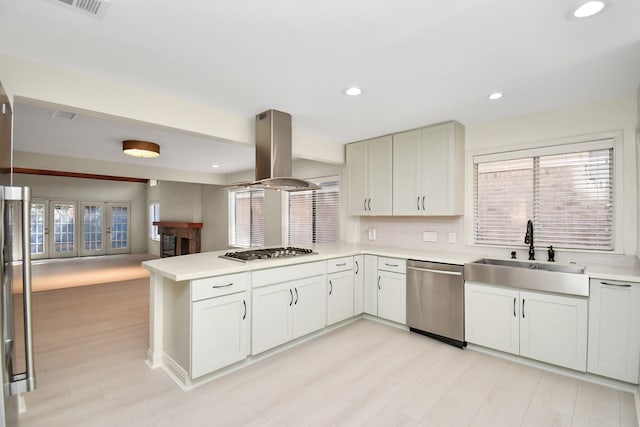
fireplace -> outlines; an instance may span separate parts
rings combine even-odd
[[[152,223],[158,226],[161,237],[160,242],[160,253],[161,257],[166,257],[177,256],[201,252],[201,233],[202,223],[158,221]]]

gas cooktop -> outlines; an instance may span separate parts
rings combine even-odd
[[[287,258],[297,256],[317,254],[310,249],[293,247],[279,247],[277,248],[266,248],[250,250],[246,250],[233,252],[228,252],[224,255],[220,255],[220,258],[228,259],[236,261],[245,262],[259,260],[272,259]]]

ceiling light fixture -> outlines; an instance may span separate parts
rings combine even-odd
[[[137,140],[124,140],[122,144],[124,154],[135,157],[144,158],[157,158],[160,154],[160,146],[157,144],[152,142]]]
[[[502,98],[503,96],[504,95],[500,92],[493,92],[495,93],[491,93],[488,97],[489,100],[497,100]]]
[[[576,18],[585,18],[593,16],[603,11],[606,5],[605,1],[597,0],[592,0],[581,3],[573,12],[573,16]]]
[[[354,86],[345,90],[345,94],[351,96],[357,96],[361,94],[363,90],[358,87]]]
[[[214,168],[219,168],[219,165],[217,164],[212,164],[211,167]]]

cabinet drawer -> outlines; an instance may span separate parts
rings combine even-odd
[[[406,274],[406,259],[391,258],[383,257],[378,257],[378,270],[394,272],[399,273]]]
[[[192,280],[191,284],[192,288],[192,301],[196,301],[208,298],[231,294],[247,290],[249,286],[249,273],[238,273],[229,275],[219,276],[201,279]]]
[[[342,257],[328,260],[328,273],[331,273],[353,269],[353,257]]]

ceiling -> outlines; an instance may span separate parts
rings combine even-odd
[[[510,0],[326,0],[319,2],[288,0],[203,1],[199,0],[112,0],[103,17],[98,19],[69,9],[58,0],[0,0],[0,52],[203,104],[248,118],[271,107],[293,114],[295,128],[339,144],[453,119],[466,125],[634,94],[640,82],[640,0],[614,0],[603,14],[580,21],[568,18],[569,11],[579,3],[573,0],[514,1]],[[16,111],[35,119],[28,127],[43,126],[38,139],[16,140],[17,149],[74,153],[79,157],[92,155],[115,161],[128,161],[114,146],[136,135],[143,139],[157,138],[163,152],[157,164],[207,169],[214,161],[229,171],[253,166],[253,152],[241,146],[156,129],[137,132],[118,121],[99,124],[89,117],[80,117],[64,125],[46,119],[41,107],[18,105]],[[181,143],[201,153],[202,165],[188,164]],[[342,90],[354,84],[362,87],[363,95],[348,98]],[[486,96],[496,90],[505,93],[500,101],[489,101]],[[101,130],[90,137],[82,133],[91,127]],[[77,149],[81,141],[86,152]]]

